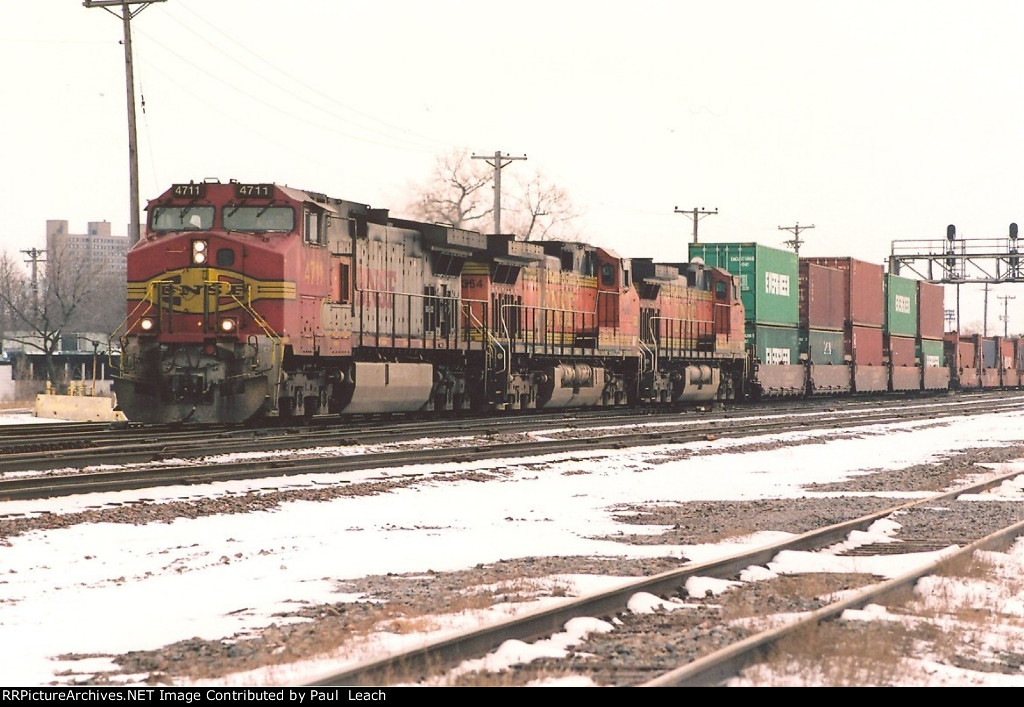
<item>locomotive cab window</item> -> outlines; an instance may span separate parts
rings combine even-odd
[[[614,265],[607,263],[601,265],[600,271],[601,279],[601,284],[604,286],[613,286],[616,284],[615,279],[615,270]]]
[[[156,231],[208,230],[214,226],[214,206],[170,206],[172,207],[154,207],[151,218],[151,228]]]
[[[295,229],[295,217],[294,210],[288,206],[229,206],[225,207],[223,215],[224,229],[231,231],[264,232],[288,232]]]
[[[726,301],[728,293],[727,285],[724,281],[719,281],[715,283],[715,299],[721,301]]]
[[[326,237],[327,215],[314,210],[309,209],[304,211],[304,237],[306,242],[311,244],[322,245],[326,244]]]

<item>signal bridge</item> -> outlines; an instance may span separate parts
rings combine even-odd
[[[957,238],[954,225],[947,226],[947,236],[945,240],[892,240],[889,262],[889,273],[899,275],[903,271],[908,271],[929,282],[944,284],[987,283],[1007,283],[1024,282],[1024,258],[1019,251],[1024,245],[1018,243],[1017,223],[1011,223],[1008,238],[971,239]]]

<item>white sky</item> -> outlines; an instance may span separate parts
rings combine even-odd
[[[779,227],[807,225],[805,255],[846,255],[882,263],[894,239],[942,238],[950,222],[964,238],[1003,237],[1011,221],[1024,223],[1020,161],[1024,88],[1017,75],[1024,6],[1011,0],[824,3],[810,0],[630,3],[526,0],[507,6],[464,1],[353,3],[309,0],[283,5],[277,0],[169,0],[149,6],[132,23],[137,93],[140,178],[142,204],[174,182],[212,178],[285,183],[399,211],[411,184],[425,180],[437,155],[459,146],[479,154],[528,155],[502,173],[538,169],[567,190],[585,214],[585,239],[636,257],[683,260],[693,221],[673,209],[719,209],[700,221],[701,240],[752,241],[778,246],[793,235]],[[127,232],[129,204],[125,82],[121,22],[107,11],[72,0],[7,1],[0,15],[0,165],[0,249],[42,246],[46,219],[67,219],[73,232],[83,232],[88,221],[109,220],[115,233]],[[1024,331],[1024,291],[1004,284],[996,292],[1020,296],[1010,304],[1010,326]],[[962,323],[982,320],[981,298],[964,290]],[[1001,332],[1002,303],[990,294],[989,333]]]
[[[509,475],[484,483],[422,480],[412,487],[377,496],[350,497],[322,503],[292,502],[266,512],[135,526],[99,524],[22,535],[0,542],[0,686],[27,686],[73,682],[74,673],[112,668],[103,658],[71,663],[54,658],[64,653],[102,654],[151,649],[193,637],[217,639],[250,632],[283,619],[272,614],[313,604],[359,599],[337,592],[335,581],[375,574],[458,570],[511,558],[554,555],[589,555],[613,557],[684,556],[698,563],[781,538],[782,533],[765,533],[712,546],[635,546],[592,538],[623,533],[656,533],[662,530],[617,523],[617,510],[628,504],[663,504],[687,501],[803,497],[802,484],[840,480],[875,467],[904,467],[972,446],[1001,446],[1024,439],[1021,413],[957,419],[946,425],[910,424],[862,429],[863,436],[760,452],[728,453],[727,449],[751,440],[721,440],[687,445],[693,449],[726,449],[725,453],[654,464],[671,446],[542,457],[518,464],[509,460],[482,462],[472,468],[499,469]],[[428,474],[469,467],[453,464],[328,475],[105,494],[56,500],[0,503],[0,515],[39,512],[67,513],[89,507],[243,492],[250,489],[310,487],[343,478],[351,483],[409,473]],[[825,553],[786,553],[764,568],[751,567],[742,577],[747,582],[776,573],[811,571],[869,571],[891,577],[909,570],[911,563],[936,560],[936,553],[865,559]],[[597,619],[583,619],[566,627],[566,633],[532,646],[512,641],[485,661],[496,668],[514,658],[559,651],[588,631],[608,629]],[[223,685],[301,684],[323,675],[324,665],[314,662],[229,677]],[[1006,681],[1022,686],[1024,678],[912,669],[930,684]],[[547,581],[580,593],[607,587],[623,578],[553,577]],[[424,634],[379,632],[372,638],[377,646],[408,646],[427,639]],[[695,577],[686,588],[694,597],[723,590],[729,582]],[[438,626],[441,631],[475,625],[486,615],[471,612]],[[995,492],[1001,500],[1024,499],[1024,478]],[[854,543],[894,532],[888,520],[850,539]],[[1024,572],[1024,548],[1005,558],[1011,577]],[[635,611],[649,610],[659,599],[641,594],[630,603]],[[945,595],[986,589],[959,585],[930,590]],[[547,604],[503,605],[501,611],[534,610]],[[356,644],[341,659],[356,661],[367,654]],[[1024,643],[1024,636],[1001,637]],[[1019,597],[1005,602],[1020,607]]]

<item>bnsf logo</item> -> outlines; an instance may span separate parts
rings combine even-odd
[[[767,347],[765,350],[765,357],[764,364],[790,365],[790,350],[787,348],[775,348]]]
[[[765,293],[787,297],[790,295],[790,279],[788,275],[770,272],[765,272]]]
[[[900,295],[894,295],[894,305],[895,311],[899,313],[910,314],[911,310],[911,301],[909,297]]]

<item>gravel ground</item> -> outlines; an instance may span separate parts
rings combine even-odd
[[[258,636],[232,636],[219,641],[187,640],[153,651],[133,652],[115,657],[124,674],[149,674],[152,684],[174,684],[176,675],[202,679],[311,657],[376,630],[421,624],[431,615],[538,596],[528,580],[562,574],[594,574],[647,576],[678,568],[685,561],[670,558],[631,560],[578,557],[535,557],[488,564],[457,572],[377,576],[339,583],[339,591],[362,593],[366,601],[311,606],[281,618],[305,617],[308,622],[271,625]],[[717,598],[686,598],[697,607],[692,611],[609,617],[622,625],[620,631],[595,636],[574,650],[566,661],[538,661],[514,678],[475,675],[463,678],[466,684],[517,684],[536,675],[589,674],[601,685],[627,685],[641,680],[645,669],[665,668],[743,635],[743,629],[725,627],[722,615],[741,616],[747,607],[776,606],[785,610],[816,609],[816,602],[793,604],[794,582],[817,582],[833,590],[854,588],[869,581],[863,576],[826,575],[785,578],[746,585]],[[621,542],[674,545],[703,543],[760,530],[799,532],[859,517],[890,504],[886,499],[862,497],[709,503],[705,502],[651,507],[623,506],[620,519],[624,525],[655,525],[671,528],[657,536],[625,534],[609,538]],[[408,480],[323,489],[262,493],[229,498],[175,502],[161,505],[100,509],[64,516],[0,519],[0,540],[32,529],[62,527],[78,523],[109,522],[140,524],[221,513],[244,513],[296,499],[325,500],[342,495],[382,493],[417,481]],[[968,480],[981,471],[976,464],[1024,458],[1024,445],[999,449],[969,450],[932,464],[864,475],[843,483],[815,485],[808,490],[833,493],[891,490],[938,491]],[[900,518],[905,534],[928,537],[943,546],[976,536],[980,528],[1000,528],[1024,514],[1022,503],[960,504],[968,508],[954,514],[939,508],[915,511]],[[112,677],[104,674],[82,684],[101,684]],[[662,628],[656,635],[669,638],[652,639],[652,628]]]

